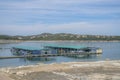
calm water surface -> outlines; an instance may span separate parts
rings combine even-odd
[[[67,62],[78,61],[96,61],[109,59],[112,60],[120,60],[120,42],[21,42],[23,43],[18,43],[4,44],[0,44],[0,56],[13,56],[11,52],[10,53],[10,48],[14,46],[19,46],[17,45],[26,46],[36,46],[41,47],[47,44],[51,44],[66,45],[81,45],[93,47],[99,47],[103,49],[103,54],[99,55],[95,55],[88,57],[82,57],[78,58],[70,57],[62,57],[64,56],[55,57],[39,58],[30,58],[28,59],[24,58],[8,59],[0,59],[0,67],[10,67],[17,66],[28,65],[32,65],[40,63],[46,63],[44,64],[55,63]]]

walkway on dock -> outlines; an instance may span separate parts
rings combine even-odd
[[[12,58],[26,58],[26,57],[53,57],[53,56],[77,56],[77,55],[86,55],[89,56],[90,54],[93,54],[93,53],[86,53],[86,52],[82,52],[82,53],[61,53],[61,54],[42,54],[42,55],[25,55],[25,56],[0,56],[0,59],[12,59]],[[95,54],[95,53],[94,53]]]

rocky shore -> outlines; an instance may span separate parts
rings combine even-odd
[[[21,66],[14,68],[1,68],[0,71],[0,80],[120,80],[120,60],[116,60],[118,61],[105,61],[89,62],[72,62],[57,64],[59,63],[47,64],[30,65],[28,66]]]

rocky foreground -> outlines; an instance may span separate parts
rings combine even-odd
[[[0,80],[120,80],[120,60],[118,61],[106,61],[90,62],[73,62],[57,64],[56,63],[52,64],[42,64],[27,66],[22,66],[14,68],[1,68],[0,71]]]

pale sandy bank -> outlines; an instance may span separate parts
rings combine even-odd
[[[73,62],[57,64],[56,63],[52,64],[42,64],[27,66],[22,66],[14,68],[1,68],[0,71],[0,80],[120,80],[120,60],[116,60],[118,61],[105,61],[89,62]]]

